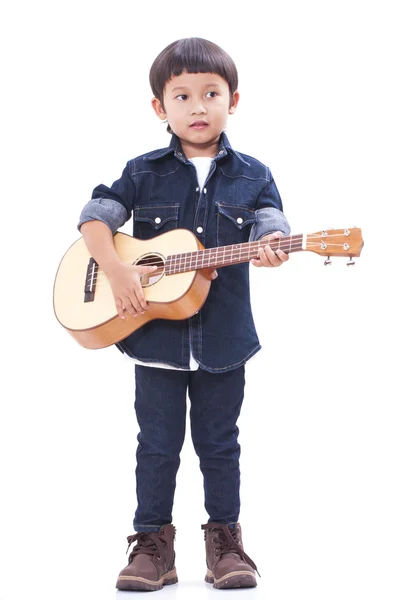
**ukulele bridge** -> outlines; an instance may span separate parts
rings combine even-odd
[[[91,257],[88,264],[87,268],[85,284],[84,291],[84,302],[92,302],[94,299],[96,284],[97,279],[98,265],[94,258]]]

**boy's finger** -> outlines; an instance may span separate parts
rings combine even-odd
[[[141,310],[140,306],[134,294],[133,293],[130,297],[126,297],[124,300],[125,309],[133,316],[136,317]]]
[[[277,254],[277,253],[273,251],[270,247],[271,246],[266,246],[264,250],[264,251],[269,263],[269,266],[278,266],[281,264],[281,260]]]
[[[121,319],[125,319],[124,310],[122,304],[123,303],[119,300],[116,300],[116,307],[118,314]]]
[[[261,247],[258,254],[258,256],[261,264],[259,265],[262,266],[266,267],[271,266],[270,262],[266,253],[266,248],[263,249]]]
[[[148,307],[148,305],[143,292],[143,289],[140,285],[139,287],[135,287],[135,292],[138,303],[139,301],[140,307],[140,312],[143,313]]]
[[[276,254],[280,259],[283,262],[287,261],[289,259],[289,255],[282,251],[283,250],[278,249],[276,252]]]
[[[150,266],[138,265],[137,268],[139,275],[140,276],[144,274],[150,273],[155,271],[155,270],[159,268],[158,266],[154,265]]]
[[[265,266],[261,260],[260,256],[260,252],[259,254],[259,257],[251,260],[252,264],[257,267],[261,267]]]

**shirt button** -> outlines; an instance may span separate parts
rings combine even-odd
[[[179,157],[182,157],[182,154],[183,153],[179,152],[177,153]]]
[[[202,233],[203,232],[203,228],[199,226],[199,228],[198,226],[196,231],[199,233]]]
[[[207,188],[204,188],[203,191],[204,194],[208,193],[207,192]]]
[[[155,223],[157,224],[161,223],[161,219],[160,217],[156,217],[155,219]]]
[[[200,188],[198,187],[197,186],[195,191],[198,192]]]
[[[243,222],[243,218],[239,217],[237,219],[237,223],[242,224]]]
[[[219,155],[222,155],[224,152],[224,150],[220,150],[219,153]]]

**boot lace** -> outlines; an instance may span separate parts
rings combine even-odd
[[[129,562],[130,564],[137,554],[147,554],[152,556],[156,555],[159,560],[164,552],[165,541],[161,540],[158,532],[139,532],[135,534],[127,537],[128,544],[127,553],[134,542],[138,542],[132,550],[131,554],[129,556]]]
[[[250,557],[245,553],[243,549],[239,544],[239,530],[236,528],[231,530],[227,524],[208,523],[202,526],[202,530],[214,530],[216,535],[213,540],[215,544],[215,552],[216,556],[221,556],[224,554],[232,552],[236,553],[255,570],[260,577],[257,567]]]

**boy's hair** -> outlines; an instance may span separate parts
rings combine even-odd
[[[202,38],[191,37],[178,40],[167,46],[157,57],[152,64],[149,76],[151,88],[154,95],[163,105],[163,94],[165,85],[172,77],[181,75],[184,71],[188,73],[214,73],[220,76],[228,83],[230,94],[230,100],[232,104],[234,92],[238,89],[238,75],[236,66],[232,59],[224,50],[214,43]],[[168,124],[167,132],[173,133]]]

